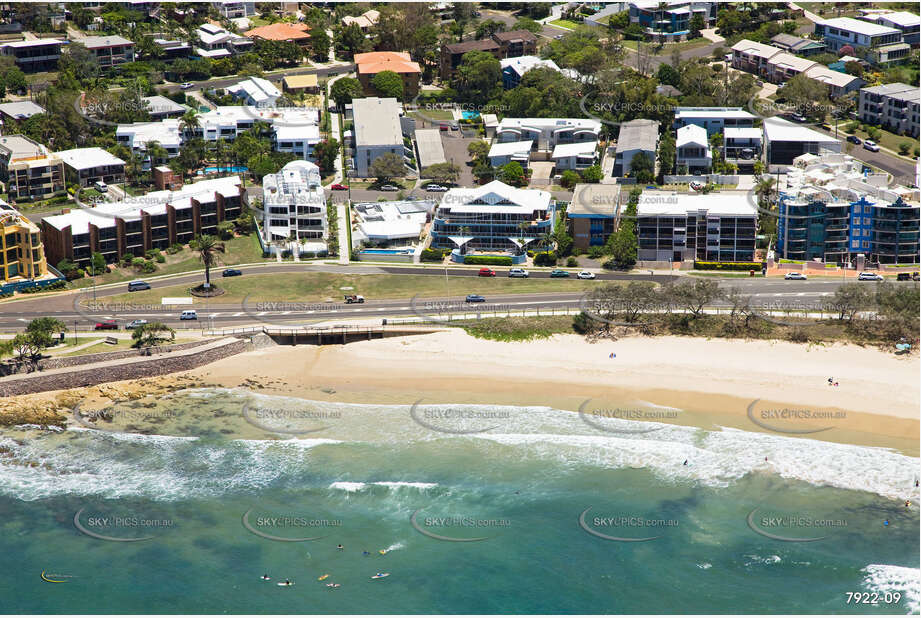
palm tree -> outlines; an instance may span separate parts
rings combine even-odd
[[[180,131],[185,135],[191,135],[196,129],[200,128],[200,121],[195,110],[193,109],[189,109],[184,113],[180,119],[179,124]]]
[[[218,258],[217,253],[224,253],[225,249],[224,243],[219,241],[218,238],[212,235],[201,235],[197,237],[197,249],[199,257],[205,268],[205,287],[210,289],[210,268],[218,262]]]
[[[759,202],[764,202],[771,203],[776,192],[776,182],[775,178],[768,176],[762,176],[758,181],[755,187],[755,192],[758,198]]]
[[[216,162],[216,164],[219,169],[223,167],[223,165],[227,158],[228,152],[228,147],[227,142],[222,138],[218,138],[214,144],[214,155]]]
[[[157,140],[152,140],[146,143],[146,147],[147,153],[151,161],[151,167],[158,165],[168,158],[168,152]]]

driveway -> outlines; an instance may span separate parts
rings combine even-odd
[[[717,34],[716,33],[716,28],[701,30],[700,33],[702,37],[715,43],[721,43],[725,42],[725,38]]]
[[[531,161],[529,166],[532,170],[531,182],[529,186],[543,188],[548,187],[551,183],[551,178],[554,165],[553,161]]]

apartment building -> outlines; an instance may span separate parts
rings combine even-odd
[[[687,173],[694,174],[707,174],[711,170],[713,157],[709,143],[706,129],[696,124],[689,124],[678,129],[676,140],[676,168],[679,174]]]
[[[696,14],[703,18],[704,28],[709,28],[715,25],[719,2],[678,0],[666,2],[649,1],[629,2],[629,16],[631,23],[636,23],[645,29],[646,35],[653,39],[659,39],[667,42],[684,40],[690,32],[690,21]]]
[[[887,174],[864,173],[863,163],[845,154],[819,157],[803,157],[795,162],[793,169],[788,173],[786,187],[779,196],[779,208],[777,250],[780,256],[787,259],[806,260],[818,259],[828,263],[847,263],[862,253],[871,263],[890,264],[917,264],[919,260],[919,220],[921,213],[918,189],[889,185]]]
[[[64,171],[61,159],[48,151],[46,147],[23,135],[0,136],[0,178],[6,185],[8,197],[17,200],[36,200],[49,198],[65,189]]]
[[[266,212],[262,230],[263,240],[266,244],[289,239],[304,240],[324,240],[328,232],[328,225],[326,201],[319,168],[311,162],[301,160],[288,162],[278,173],[265,176],[263,180],[263,207]]]
[[[38,39],[9,42],[0,46],[0,54],[14,58],[16,64],[22,71],[27,73],[45,71],[53,71],[57,69],[63,42],[57,39]]]
[[[499,32],[493,35],[493,39],[500,47],[500,58],[510,58],[536,54],[537,50],[537,36],[528,30],[521,30],[503,32]]]
[[[834,98],[856,90],[866,83],[861,78],[837,71],[815,62],[784,51],[780,48],[743,39],[732,47],[732,66],[738,70],[745,71],[777,84],[783,83],[802,73],[825,84],[829,89],[829,96]]]
[[[874,64],[883,66],[900,63],[907,60],[911,46],[903,41],[902,30],[896,28],[847,17],[839,17],[815,23],[815,34],[823,38],[829,51],[838,52],[843,46],[849,46],[854,49],[867,48],[867,60]]]
[[[256,6],[256,2],[231,2],[215,1],[210,3],[225,19],[233,19],[251,17],[257,14]]]
[[[921,17],[916,14],[903,11],[891,11],[862,16],[861,20],[873,22],[879,25],[899,29],[902,33],[902,38],[903,42],[909,44],[911,48],[916,49],[919,47],[919,32],[921,32]]]
[[[130,148],[135,152],[146,154],[149,144],[155,142],[164,148],[169,158],[178,156],[182,140],[178,119],[171,118],[155,122],[144,122],[119,125],[116,130],[116,141]]]
[[[757,215],[755,207],[744,192],[725,192],[705,194],[682,194],[644,189],[637,204],[637,219],[638,261],[676,262],[691,260],[730,262],[751,262],[754,258]]]
[[[615,229],[615,222],[621,208],[621,185],[613,184],[578,184],[574,187],[572,199],[566,211],[566,220],[570,223],[574,246],[581,249],[604,246],[608,239]]]
[[[223,28],[212,24],[207,23],[199,26],[195,33],[197,44],[195,54],[199,56],[213,59],[238,55],[251,50],[254,45],[253,39],[230,32]]]
[[[724,133],[726,128],[750,128],[754,126],[756,116],[740,107],[676,107],[675,112],[675,119],[672,127],[676,130],[689,125],[695,125],[705,129],[708,137],[718,133]]]
[[[184,186],[176,191],[156,191],[120,202],[101,203],[90,209],[75,209],[60,215],[43,218],[42,233],[48,258],[54,264],[65,258],[83,266],[88,264],[93,253],[100,252],[109,263],[127,254],[142,256],[148,249],[165,249],[175,243],[186,244],[196,236],[206,234],[216,234],[218,222],[236,219],[241,214],[244,192],[239,176],[206,180]]]
[[[754,173],[754,163],[761,160],[763,149],[763,133],[761,128],[725,128],[723,134],[723,157],[725,161],[736,165],[740,172]]]
[[[387,152],[400,156],[407,165],[414,153],[404,145],[403,136],[400,120],[403,108],[395,98],[383,98],[371,97],[362,99],[355,99],[352,103],[354,131],[354,173],[359,177],[365,178],[371,176],[370,167],[374,160]]]
[[[100,67],[104,69],[115,67],[135,60],[135,43],[123,37],[115,35],[108,36],[92,36],[84,38],[78,41],[94,55]]]
[[[545,234],[553,232],[555,216],[551,193],[542,190],[515,188],[498,181],[493,181],[479,187],[471,188],[453,188],[445,193],[436,211],[431,232],[432,247],[458,249],[453,258],[457,261],[462,261],[461,252],[466,253],[472,250],[507,251],[524,259],[524,248],[529,244],[543,238]]]
[[[109,184],[125,183],[125,162],[102,148],[92,147],[90,148],[80,148],[56,152],[55,155],[63,161],[67,183],[87,187],[99,181]]]
[[[623,177],[630,173],[633,159],[641,153],[646,155],[655,167],[659,133],[659,123],[653,120],[641,119],[635,119],[621,124],[616,147],[613,175],[617,177]]]
[[[883,127],[892,132],[911,136],[915,138],[919,138],[919,87],[900,83],[892,83],[873,87],[864,88],[860,89],[857,113],[860,120],[865,123]]]
[[[41,234],[39,227],[5,202],[0,199],[0,292],[8,292],[31,280],[53,278],[55,276],[49,274]]]
[[[473,51],[482,51],[491,54],[500,60],[507,58],[537,55],[537,37],[528,30],[517,30],[508,32],[498,33],[489,38],[478,40],[466,41],[442,46],[440,52],[439,74],[443,80],[451,79],[462,60],[464,54]]]
[[[558,158],[575,154],[593,153],[598,141],[601,129],[601,122],[595,119],[575,118],[507,118],[501,120],[495,130],[495,144],[530,141],[537,159],[545,160],[554,158],[554,152]],[[565,150],[557,150],[561,145],[583,144],[568,155],[563,154]]]
[[[774,165],[787,165],[792,164],[794,159],[804,154],[818,155],[840,153],[842,148],[842,142],[829,135],[813,130],[778,117],[773,117],[764,120],[764,135],[766,155],[766,163]]]
[[[826,47],[825,42],[798,37],[790,34],[780,33],[771,38],[771,44],[783,51],[793,54],[803,56],[810,56],[825,53]]]

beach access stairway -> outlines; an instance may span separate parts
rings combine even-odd
[[[392,326],[384,325],[340,325],[305,327],[276,327],[256,326],[231,329],[203,330],[202,336],[230,336],[246,338],[255,345],[259,338],[267,338],[279,345],[321,345],[344,344],[360,341],[431,333],[442,329],[429,326]]]

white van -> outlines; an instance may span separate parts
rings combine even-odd
[[[183,310],[180,316],[180,320],[197,320],[197,314],[196,310]]]
[[[100,180],[94,183],[94,187],[97,191],[101,193],[105,193],[108,191],[108,187],[106,183]]]

